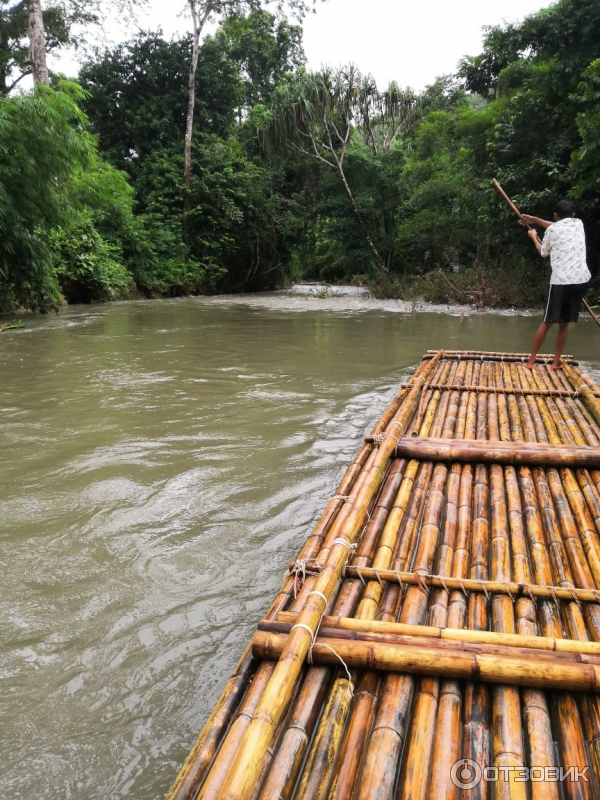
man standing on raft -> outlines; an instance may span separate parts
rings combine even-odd
[[[536,357],[542,346],[548,332],[555,322],[559,325],[552,368],[556,370],[561,369],[561,356],[567,340],[569,323],[577,322],[583,297],[591,276],[586,261],[586,243],[583,222],[575,217],[575,206],[571,200],[560,200],[557,205],[554,215],[554,222],[546,221],[530,215],[523,215],[523,219],[531,225],[536,225],[547,230],[541,243],[535,230],[529,230],[528,234],[542,257],[550,256],[552,272],[548,297],[544,318],[535,335],[531,355],[525,367],[534,369]]]

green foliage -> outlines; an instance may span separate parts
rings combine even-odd
[[[62,302],[62,292],[71,300],[109,299],[130,294],[132,282],[120,257],[122,247],[119,235],[131,225],[131,190],[124,175],[98,158],[95,140],[86,129],[86,118],[76,102],[84,100],[84,92],[75,84],[63,83],[56,89],[38,88],[33,94],[0,99],[0,299],[0,307],[19,305],[42,311],[56,310]]]
[[[183,158],[191,37],[167,42],[160,33],[144,33],[87,61],[80,73],[82,88],[66,83],[25,96],[0,98],[0,307],[20,305],[45,311],[58,308],[64,296],[72,303],[144,295],[269,289],[303,277],[376,283],[379,294],[481,304],[536,303],[546,278],[544,265],[490,184],[496,176],[525,212],[549,218],[559,196],[576,197],[593,253],[600,258],[600,135],[600,0],[562,0],[517,24],[487,28],[481,54],[463,59],[457,75],[442,76],[418,96],[393,82],[384,92],[355,66],[307,73],[300,29],[280,13],[284,5],[300,19],[314,3],[259,0],[196,0],[197,9],[222,25],[203,41],[199,54],[191,184],[183,190]],[[135,5],[137,0],[54,0],[45,10],[49,51],[74,42],[75,21],[88,19],[84,39],[104,8]],[[28,70],[25,3],[17,3],[0,16],[0,97]],[[184,195],[191,204],[183,226],[182,211]]]
[[[597,208],[600,198],[600,59],[596,59],[583,74],[584,80],[578,87],[578,93],[573,99],[578,103],[578,107],[586,109],[578,114],[576,121],[582,145],[573,152],[571,164],[573,174],[576,181],[572,193],[575,198],[588,198],[593,206]]]
[[[276,85],[281,76],[292,73],[306,63],[302,42],[302,29],[284,19],[277,20],[274,15],[262,10],[255,10],[246,16],[238,14],[231,16],[225,20],[221,29],[216,35],[216,42],[229,61],[237,65],[237,72],[243,86],[244,97],[243,108],[247,114],[255,105],[269,103]]]
[[[85,172],[94,157],[94,141],[82,127],[85,120],[75,101],[81,98],[81,90],[73,84],[62,84],[58,91],[39,88],[33,95],[0,99],[0,249],[0,307],[19,303],[30,308],[46,311],[59,306],[60,296],[48,241],[51,230],[66,221],[72,208],[68,187],[75,171]]]
[[[91,213],[86,213],[69,222],[65,227],[57,227],[53,229],[50,238],[53,255],[55,271],[65,297],[69,302],[86,303],[96,300],[104,301],[128,298],[134,290],[134,284],[131,276],[121,261],[118,247],[102,238],[95,226]]]

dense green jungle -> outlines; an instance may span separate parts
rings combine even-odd
[[[46,53],[77,47],[86,55],[76,79],[50,73],[30,91],[22,90],[22,79],[33,71],[29,46],[33,0],[0,4],[0,310],[56,311],[64,304],[131,298],[269,290],[301,279],[367,285],[376,296],[473,304],[479,307],[541,305],[549,274],[511,213],[490,185],[495,176],[524,211],[550,219],[557,198],[573,197],[586,227],[591,270],[596,275],[600,253],[600,0],[561,0],[521,22],[485,29],[482,52],[465,58],[419,94],[402,84],[402,74],[389,87],[378,87],[357,53],[357,63],[307,71],[301,19],[313,4],[191,0],[194,32],[184,39],[167,41],[159,31],[144,31],[116,47],[93,50],[96,24],[112,0],[57,0],[42,11]],[[219,21],[215,34],[200,36],[205,19]],[[119,8],[135,15],[135,0]]]

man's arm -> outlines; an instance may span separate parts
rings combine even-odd
[[[538,252],[541,256],[542,245],[538,236],[535,230],[528,231],[528,235],[533,242]]]
[[[523,214],[523,219],[531,225],[537,225],[542,228],[546,229],[555,223],[551,221],[543,220],[543,219],[532,216],[531,215]]]

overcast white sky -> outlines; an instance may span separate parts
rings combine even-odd
[[[527,15],[551,4],[548,0],[417,0],[408,3],[401,0],[329,0],[306,20],[304,42],[310,68],[317,69],[324,64],[338,65],[353,61],[365,72],[371,72],[382,86],[395,78],[401,85],[421,89],[441,74],[453,72],[460,58],[465,55],[474,55],[480,52],[482,37],[482,26],[498,24],[504,20],[515,21],[523,19]],[[155,30],[160,26],[167,37],[187,30],[187,18],[179,15],[180,9],[186,5],[182,0],[149,0],[149,7],[140,23],[145,30]],[[130,36],[132,30],[120,30],[118,21],[114,20],[107,27],[116,41]],[[65,62],[62,68],[73,73],[77,68]]]

